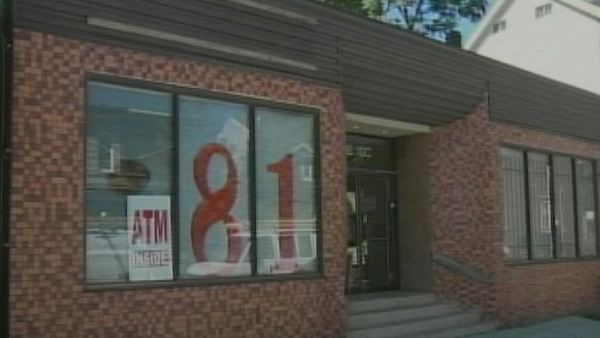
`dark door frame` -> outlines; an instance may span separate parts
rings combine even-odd
[[[12,0],[0,0],[0,24],[1,28],[0,37],[1,68],[0,81],[1,114],[0,119],[0,238],[0,337],[9,337],[9,269],[9,235],[10,182],[11,152],[11,131],[12,92],[13,58],[13,11]]]
[[[388,228],[392,230],[388,235],[388,241],[389,245],[388,252],[388,268],[392,275],[389,287],[381,290],[370,290],[354,292],[348,290],[349,293],[374,292],[400,288],[400,270],[398,266],[399,258],[399,243],[398,239],[399,229],[396,212],[397,208],[397,189],[396,187],[397,173],[393,171],[385,170],[359,169],[353,168],[348,168],[346,179],[354,178],[356,189],[360,190],[360,176],[383,176],[387,179],[386,192],[388,199],[387,203],[394,205],[393,209],[389,204],[386,209],[386,219],[388,223]],[[355,222],[360,222],[359,216],[359,212],[357,212]],[[357,211],[360,203],[357,199]],[[359,248],[359,257],[361,256],[360,247]]]

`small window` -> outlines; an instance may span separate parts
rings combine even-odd
[[[543,17],[552,13],[552,4],[544,4],[546,5],[539,6],[535,8],[535,18],[538,19]]]
[[[506,30],[506,23],[505,19],[494,24],[492,28],[493,33],[498,33],[502,31]]]

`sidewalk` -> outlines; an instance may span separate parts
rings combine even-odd
[[[525,327],[498,331],[479,335],[471,336],[469,338],[546,338],[596,338],[600,337],[600,321],[593,320],[580,317],[570,316],[541,323]]]

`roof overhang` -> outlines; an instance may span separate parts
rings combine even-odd
[[[357,133],[374,136],[385,137],[396,137],[414,134],[431,132],[431,127],[425,125],[382,118],[350,113],[346,113],[346,132]]]

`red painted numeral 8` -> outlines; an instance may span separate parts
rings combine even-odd
[[[235,222],[235,218],[229,214],[235,203],[237,194],[238,178],[237,170],[233,159],[229,151],[221,144],[212,143],[207,145],[200,150],[194,161],[194,179],[199,192],[203,199],[202,203],[197,207],[193,214],[191,231],[193,251],[197,262],[201,262],[206,261],[205,250],[205,245],[206,235],[211,226],[216,223],[221,222],[227,224]],[[208,170],[211,158],[217,154],[225,158],[227,167],[227,178],[223,187],[216,191],[211,191],[208,182]],[[240,243],[232,243],[232,238],[230,238],[227,262],[233,262],[237,261],[241,252],[241,247]]]

